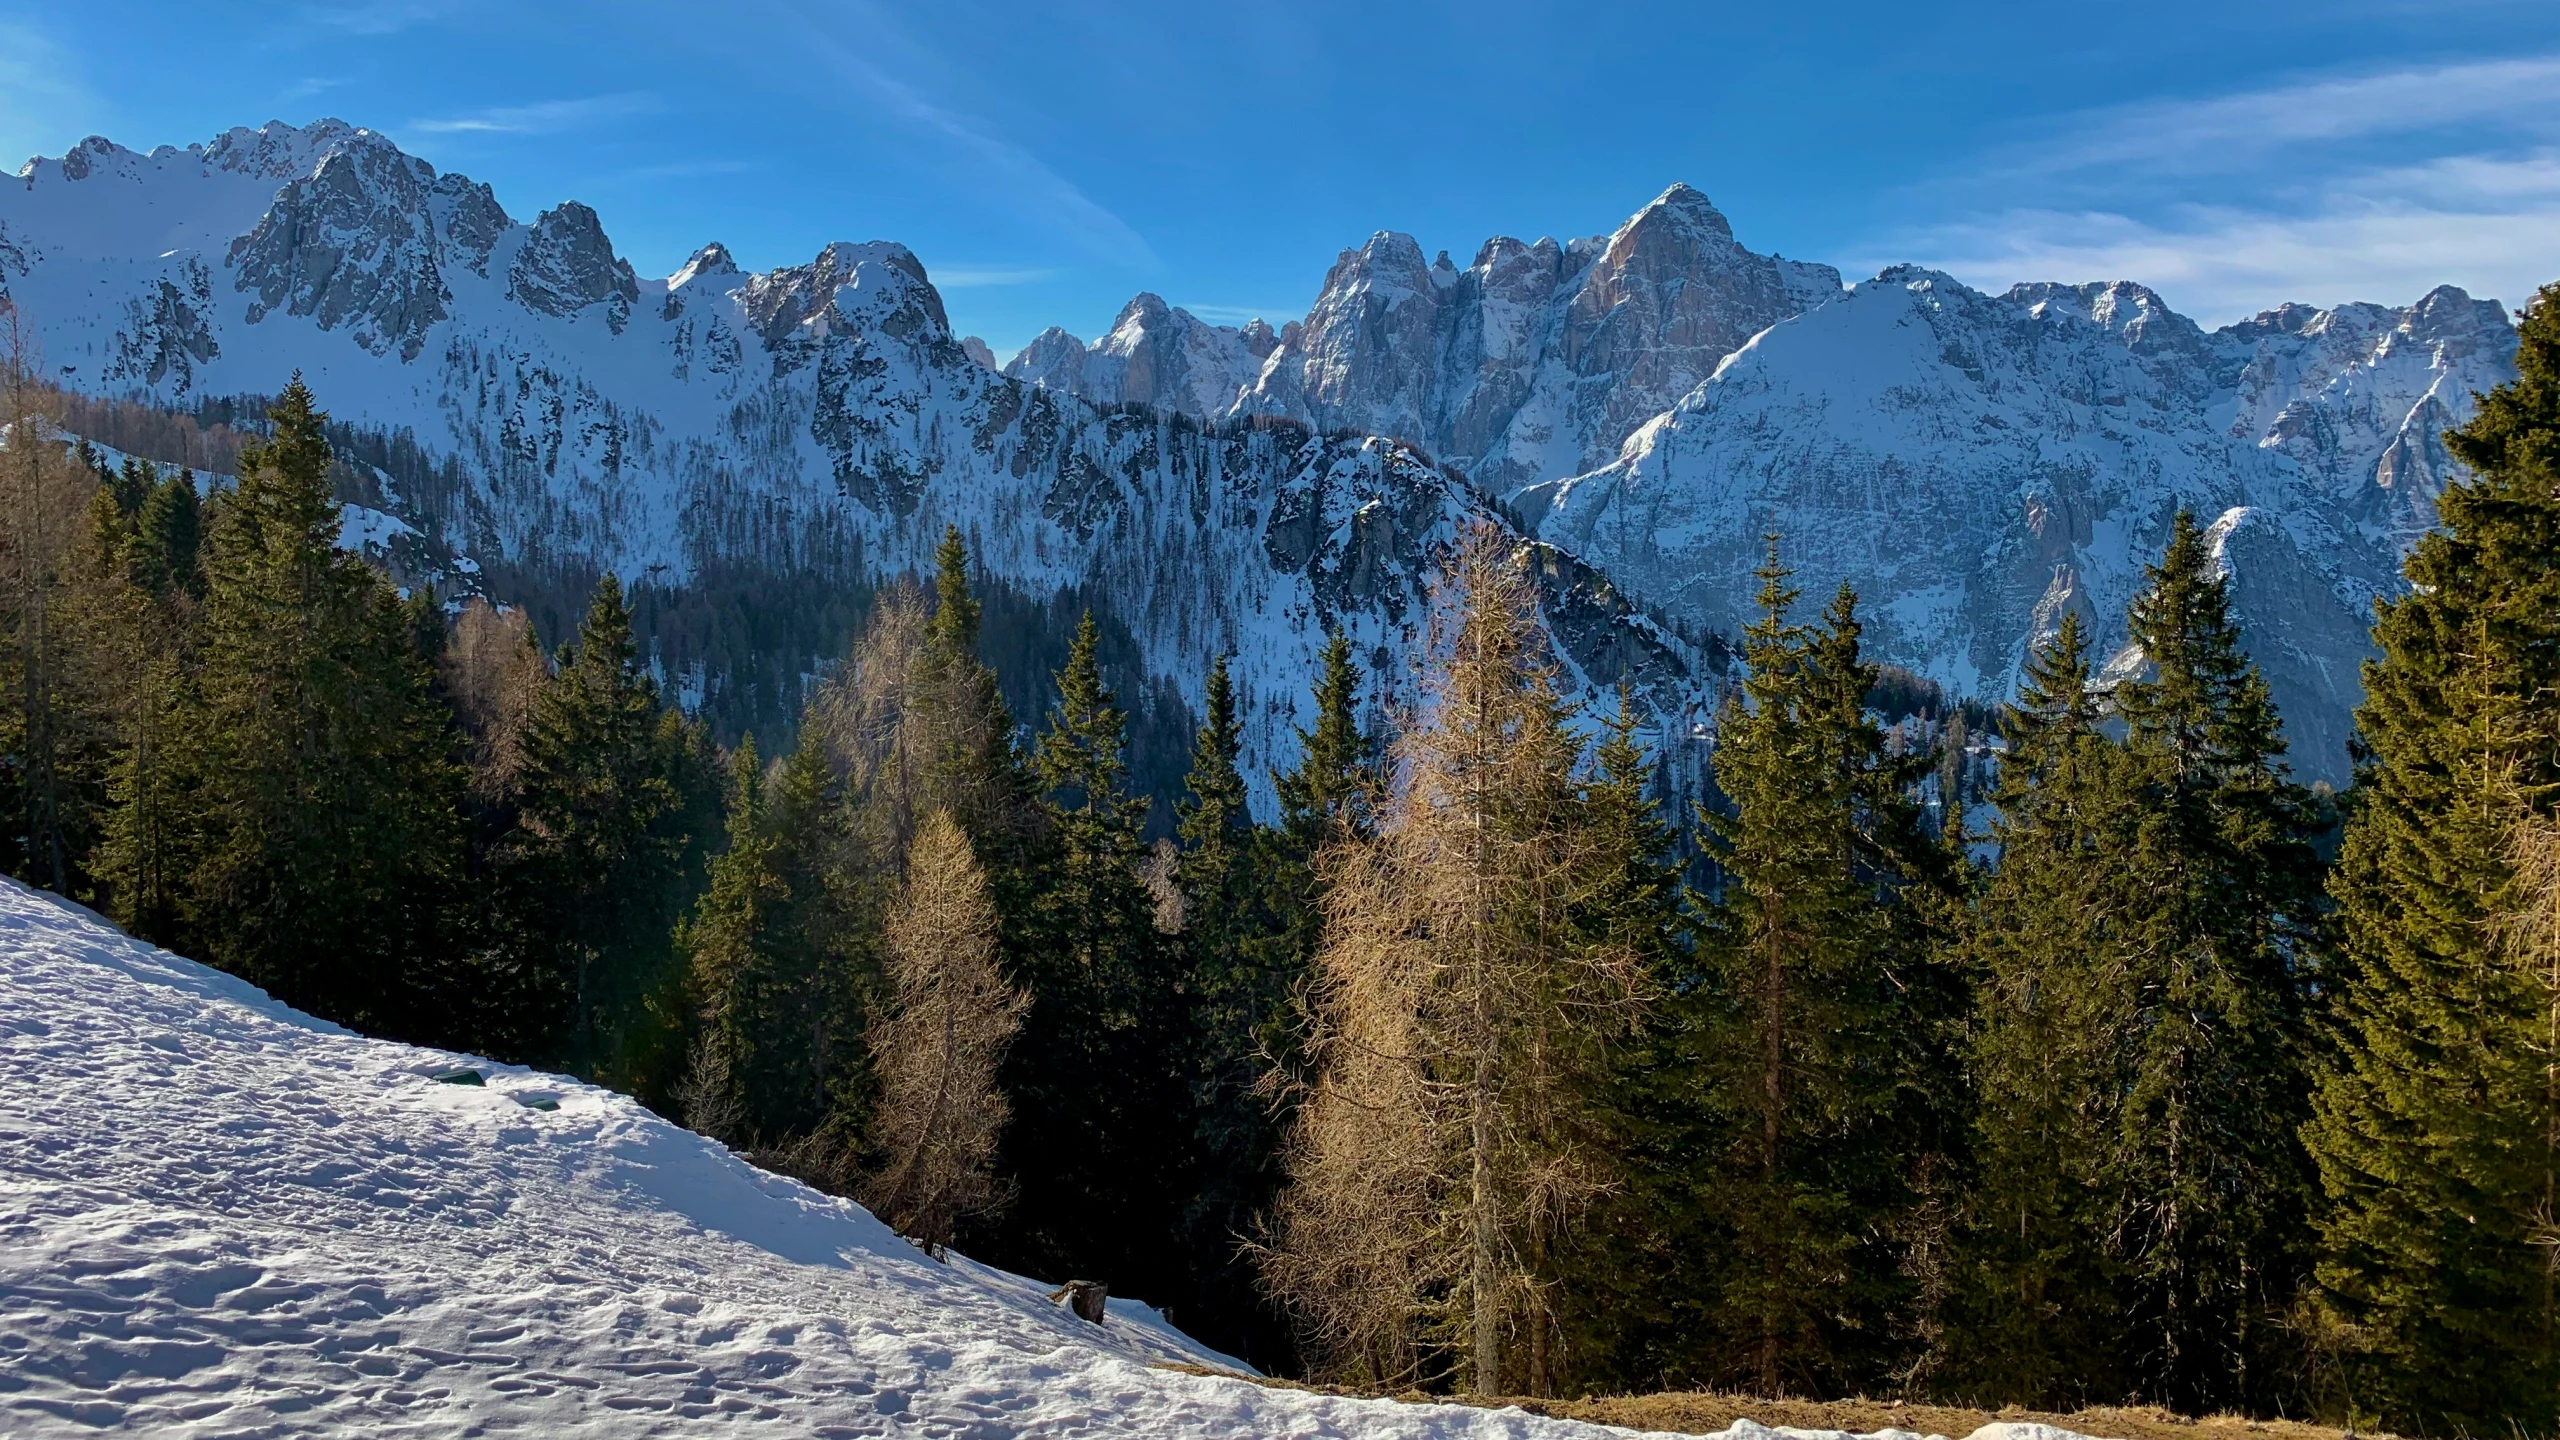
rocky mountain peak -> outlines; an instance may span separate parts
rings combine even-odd
[[[275,120],[257,128],[233,127],[199,149],[204,163],[219,170],[285,181],[308,172],[321,155],[345,145],[363,145],[397,153],[388,138],[334,118],[324,118],[302,127]]]
[[[739,292],[745,315],[770,348],[779,348],[805,325],[812,338],[842,329],[857,335],[876,333],[919,344],[950,340],[948,321],[939,295],[927,278],[923,264],[905,246],[891,242],[836,242],[828,243],[808,265],[782,268],[751,276]]]
[[[1149,330],[1172,323],[1173,308],[1159,296],[1151,292],[1140,292],[1124,305],[1116,317],[1106,340],[1126,334],[1133,339]]]
[[[1412,439],[1496,489],[1509,489],[1605,464],[1635,427],[1664,410],[1757,332],[1840,295],[1837,270],[1748,252],[1703,192],[1675,183],[1606,236],[1574,241],[1487,238],[1462,270],[1445,250],[1427,253],[1412,235],[1384,229],[1337,256],[1303,325],[1235,330],[1207,325],[1143,296],[1087,354],[1069,359],[1063,331],[1042,336],[1006,372],[1107,404],[1139,399],[1211,418],[1245,414],[1284,416],[1326,431],[1347,429]],[[1170,362],[1150,362],[1141,352],[1171,345],[1188,352],[1180,385],[1132,383],[1141,370],[1170,374]]]
[[[74,182],[85,180],[102,167],[110,169],[119,168],[121,161],[135,157],[134,153],[101,136],[93,135],[85,138],[62,156],[58,162],[62,178]],[[32,167],[41,162],[31,160],[28,165]]]
[[[668,281],[670,289],[680,288],[701,279],[735,276],[741,273],[733,257],[723,244],[714,240],[698,248]]]
[[[619,334],[638,298],[636,278],[630,265],[616,256],[594,210],[572,200],[539,215],[509,270],[510,295],[530,310],[560,318],[572,317],[591,306],[604,305],[607,325]]]
[[[2493,299],[2474,299],[2462,288],[2447,284],[2436,287],[2411,307],[2404,325],[2413,337],[2429,343],[2508,347],[2514,344],[2515,323],[2503,304]]]
[[[446,316],[450,295],[438,265],[440,246],[429,201],[437,178],[429,165],[385,144],[335,144],[324,150],[312,171],[280,188],[264,218],[229,247],[236,288],[255,295],[247,316],[251,324],[276,311],[313,318],[324,331],[346,325],[367,350],[415,359],[423,347],[425,331]]]
[[[1085,342],[1060,327],[1051,326],[1041,332],[1001,368],[1004,374],[1029,383],[1070,394],[1085,395],[1080,387],[1087,350]]]
[[[1736,242],[1729,220],[1699,191],[1685,183],[1676,182],[1629,218],[1609,239],[1609,251],[1644,243],[1676,243],[1694,247],[1734,246]]]
[[[1374,297],[1390,307],[1416,295],[1430,295],[1435,289],[1419,243],[1412,236],[1399,232],[1377,231],[1359,249],[1342,251],[1328,274],[1315,308],[1319,312],[1338,297]]]

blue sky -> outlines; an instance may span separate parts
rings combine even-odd
[[[1602,233],[1674,179],[1706,190],[1749,246],[1837,264],[1855,280],[1897,260],[1937,264],[1972,282],[2136,278],[2216,324],[2287,299],[2406,301],[2441,280],[2512,301],[2560,273],[2560,7],[2547,0],[2414,0],[1880,4],[1139,3],[800,4],[785,0],[341,0],[0,3],[0,155],[58,154],[91,132],[137,147],[200,140],[230,125],[335,116],[380,130],[437,165],[488,181],[519,218],[572,197],[596,206],[619,249],[645,274],[667,274],[702,240],[722,239],[752,268],[804,261],[829,239],[900,239],[924,258],[960,327],[1009,352],[1051,322],[1092,338],[1142,288],[1222,322],[1303,314],[1336,252],[1385,227],[1466,260],[1485,236]]]

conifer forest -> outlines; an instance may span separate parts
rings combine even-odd
[[[2284,1415],[2434,1434],[2560,1428],[2560,286],[2523,312],[2519,371],[2443,442],[2463,468],[2376,617],[2348,786],[2302,785],[2199,521],[2181,512],[2124,621],[2144,664],[2111,668],[2076,613],[2037,639],[2022,688],[1981,726],[1897,704],[1853,590],[1805,594],[1773,534],[1715,730],[1705,799],[1666,804],[1642,700],[1577,706],[1547,645],[1523,547],[1481,525],[1441,558],[1417,703],[1380,704],[1348,640],[1332,640],[1269,814],[1255,811],[1225,659],[1211,653],[1179,789],[1141,772],[1107,626],[1091,612],[1035,675],[956,529],[928,575],[883,580],[848,607],[843,654],[733,731],[676,703],[635,640],[633,596],[606,574],[572,623],[537,629],[535,606],[411,593],[339,542],[328,398],[293,378],[210,484],[87,444],[27,366],[0,376],[0,868],[352,1030],[548,1068],[615,1088],[766,1167],[859,1202],[924,1249],[1148,1300],[1199,1339],[1277,1373],[1363,1390],[1541,1397],[1683,1389]]]

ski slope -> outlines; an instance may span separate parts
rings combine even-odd
[[[1344,1399],[1156,1368],[1165,1362],[1234,1367],[1125,1300],[1097,1327],[1046,1300],[1046,1287],[960,1259],[936,1264],[854,1205],[760,1171],[616,1094],[546,1075],[359,1036],[295,1012],[236,979],[128,938],[85,910],[0,879],[0,1432],[12,1436],[280,1436],[875,1435],[1593,1436],[1620,1432],[1505,1411]],[[2058,1432],[1994,1426],[1979,1440],[2048,1440]],[[437,1083],[435,1074],[464,1064],[484,1072],[484,1086]]]

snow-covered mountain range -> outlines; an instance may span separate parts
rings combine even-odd
[[[370,131],[327,122],[228,132],[210,144],[138,153],[96,138],[0,187],[0,283],[32,322],[46,369],[68,388],[183,406],[208,396],[274,392],[297,369],[336,418],[409,435],[454,481],[385,497],[463,573],[614,570],[675,585],[710,566],[837,567],[868,575],[923,572],[947,523],[961,526],[990,574],[1036,596],[1069,589],[1093,597],[1135,636],[1146,668],[1195,702],[1211,655],[1233,651],[1251,777],[1291,754],[1287,738],[1327,628],[1348,632],[1386,690],[1409,686],[1433,555],[1471,522],[1508,523],[1471,488],[1409,444],[1253,418],[1212,426],[1172,410],[1109,409],[998,374],[955,337],[922,263],[896,243],[830,244],[808,263],[750,274],[710,243],[670,278],[643,279],[615,254],[595,212],[568,202],[525,224],[507,216],[487,187],[432,168]],[[1542,553],[1550,623],[1576,679],[1597,691],[1629,677],[1666,710],[1693,711],[1707,665],[1571,557]]]
[[[1277,757],[1323,627],[1344,626],[1386,682],[1407,680],[1430,553],[1471,519],[1521,527],[1545,540],[1551,618],[1578,679],[1598,689],[1631,674],[1657,706],[1690,720],[1711,700],[1722,651],[1675,638],[1733,631],[1747,606],[1763,534],[1776,531],[1814,602],[1845,580],[1865,596],[1876,652],[1966,695],[2001,698],[2031,638],[2070,605],[2120,641],[2122,608],[2182,504],[2212,523],[2252,644],[2274,683],[2305,776],[2339,779],[2368,616],[2450,470],[2436,435],[2512,369],[2514,330],[2503,307],[2442,288],[2406,308],[2290,306],[2208,333],[2135,284],[2025,286],[1989,296],[1933,272],[1898,268],[1847,290],[1831,268],[1750,252],[1703,194],[1675,185],[1604,238],[1486,242],[1466,269],[1391,232],[1342,253],[1303,320],[1223,328],[1144,294],[1092,345],[1053,329],[1004,366],[952,332],[922,263],[897,244],[831,245],[807,264],[748,274],[716,243],[664,281],[634,275],[591,210],[570,202],[518,223],[483,185],[437,171],[370,132],[324,123],[232,131],[207,145],[140,154],[96,139],[0,188],[0,273],[65,386],[169,404],[272,390],[297,367],[336,415],[413,438],[452,478],[385,499],[450,555],[509,574],[608,568],[676,583],[716,565],[915,571],[946,522],[970,531],[991,573],[1028,591],[1088,593],[1131,629],[1149,670],[1194,699],[1208,654],[1235,649],[1254,761]]]
[[[2122,613],[2181,505],[2213,526],[2255,654],[2270,675],[2304,775],[2340,780],[2373,599],[2396,588],[2401,549],[2428,526],[2450,463],[2436,437],[2469,413],[2472,394],[2513,376],[2514,328],[2501,305],[2442,287],[2409,306],[2286,307],[2207,333],[2138,284],[2024,285],[1992,297],[1930,271],[1899,267],[1844,292],[1834,270],[1747,251],[1703,195],[1675,185],[1608,236],[1532,245],[1498,236],[1462,271],[1390,232],[1340,256],[1304,322],[1219,328],[1141,294],[1099,342],[1048,331],[1007,365],[1007,373],[1104,401],[1138,400],[1211,418],[1258,414],[1417,439],[1561,547],[1592,563],[1660,613],[1729,635],[1743,623],[1771,531],[1814,605],[1845,580],[1865,597],[1876,650],[1966,696],[2004,697],[2028,644],[2068,607],[2082,609],[2111,644],[2122,642]]]
[[[1676,184],[1608,236],[1569,241],[1490,238],[1463,271],[1443,251],[1429,263],[1414,237],[1385,231],[1339,256],[1308,316],[1274,331],[1259,319],[1242,328],[1211,326],[1147,293],[1130,301],[1110,333],[1089,347],[1054,327],[1006,365],[1006,373],[1105,403],[1140,402],[1206,417],[1284,415],[1317,429],[1397,436],[1415,441],[1492,493],[1609,464],[1629,432],[1677,402],[1755,334],[1841,294],[1837,270],[1753,253],[1736,242],[1728,221],[1696,189]]]

